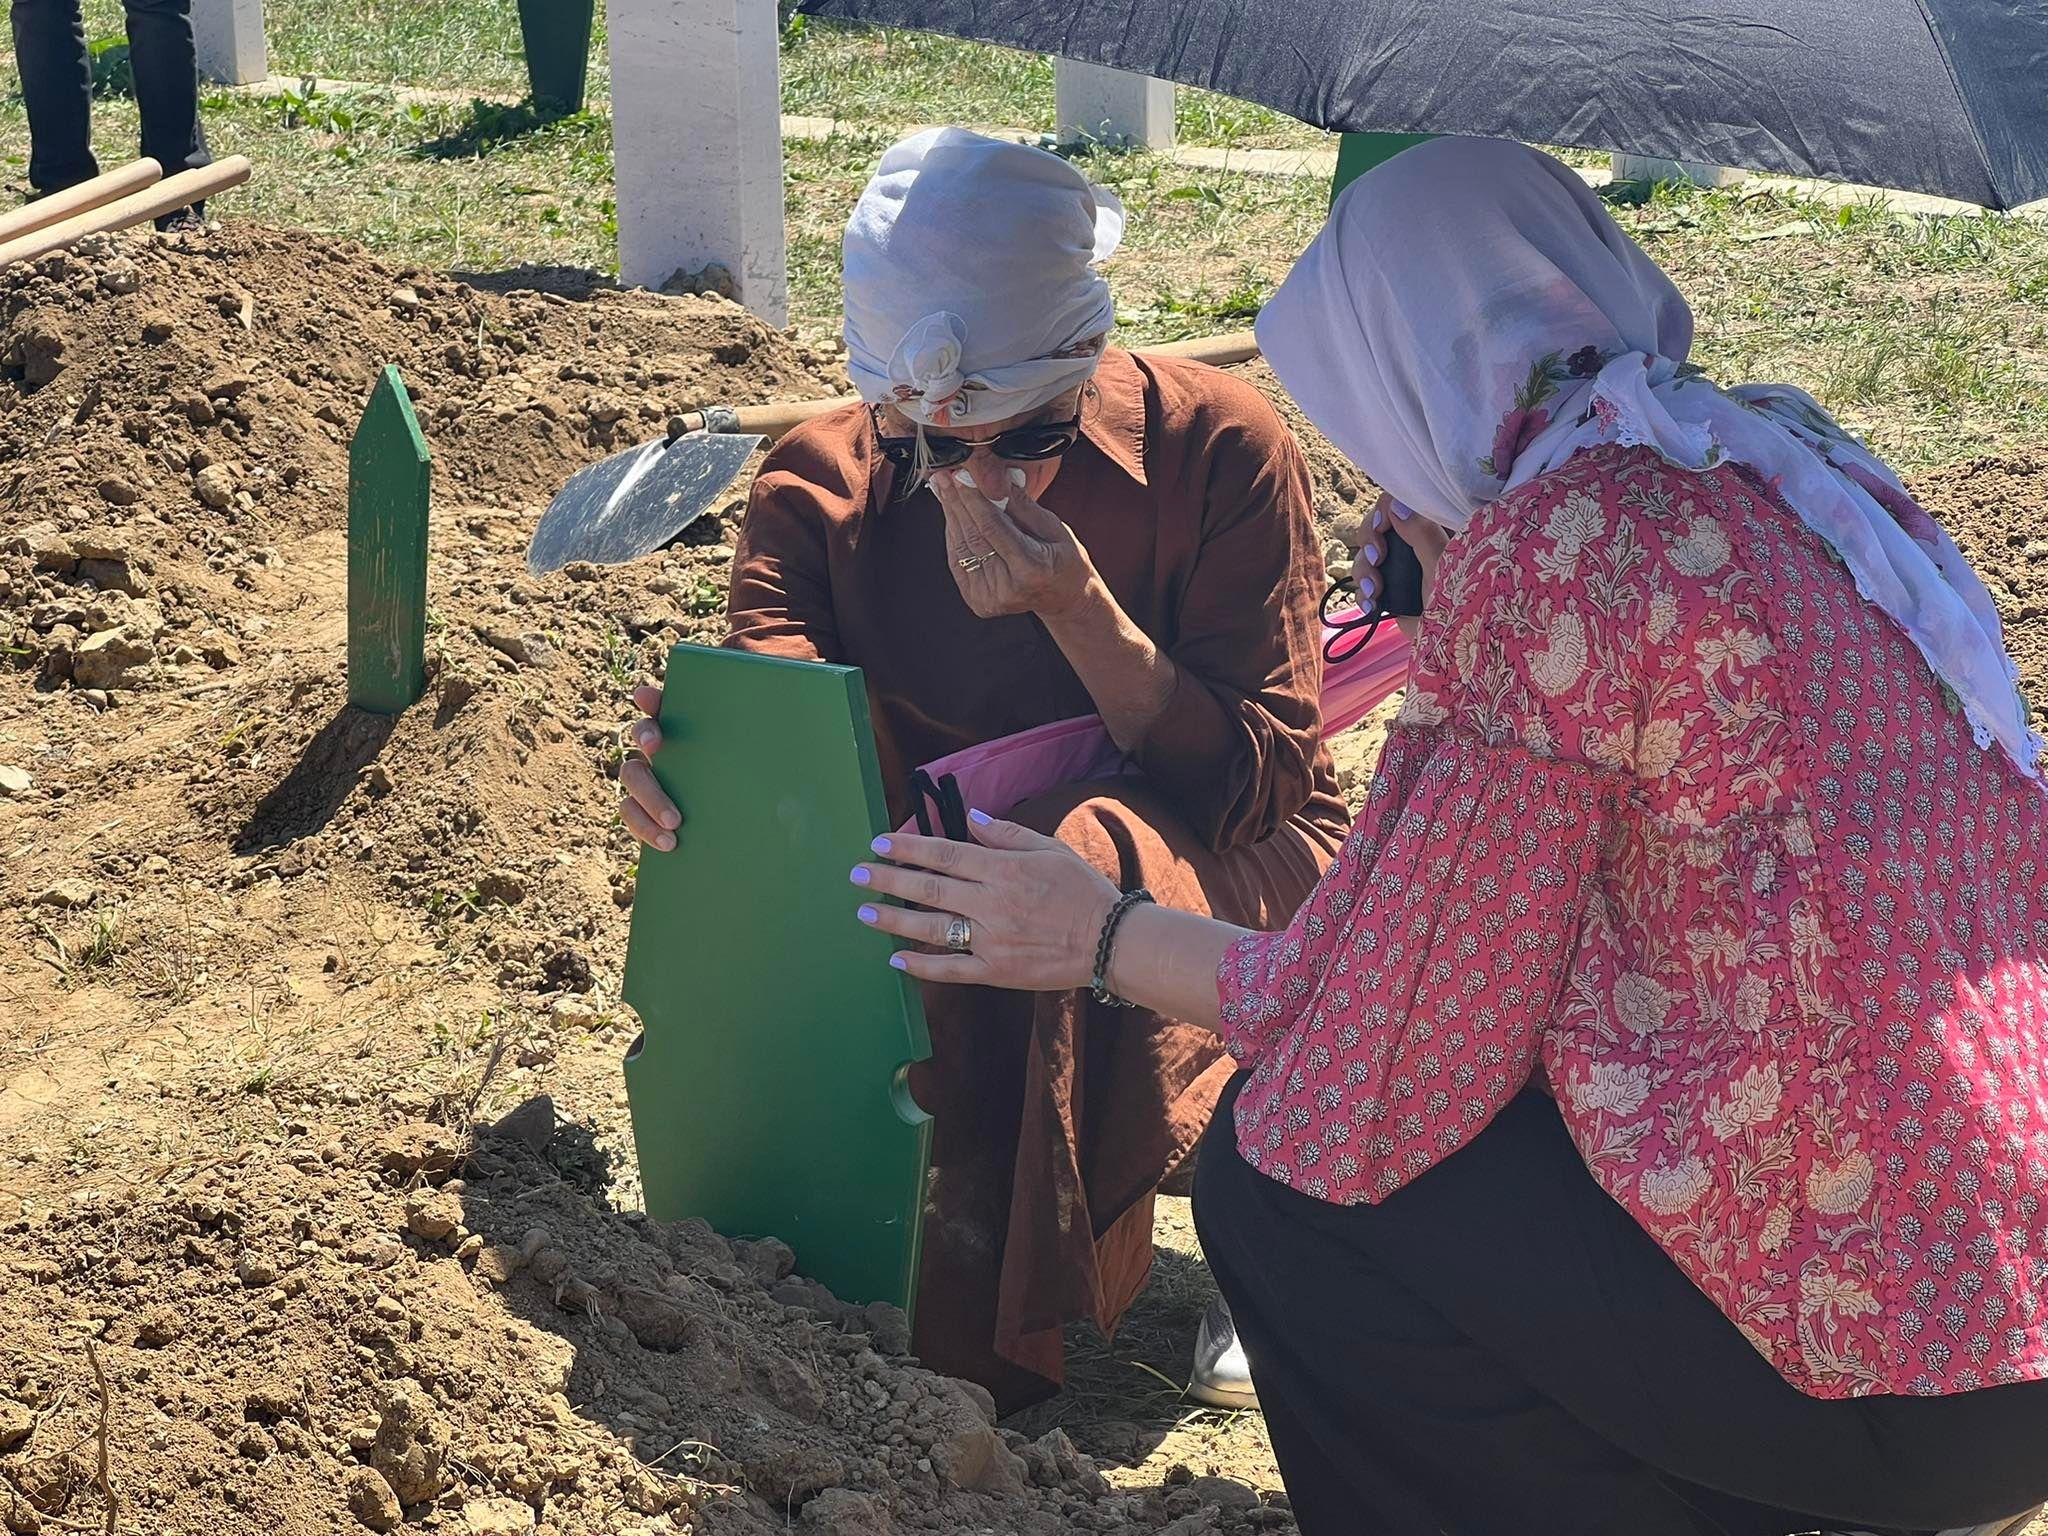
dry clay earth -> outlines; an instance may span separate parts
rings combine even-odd
[[[632,851],[611,817],[622,692],[676,640],[714,637],[743,484],[671,549],[626,568],[528,576],[522,550],[540,505],[572,470],[698,404],[836,394],[846,379],[831,350],[807,348],[718,299],[615,292],[551,272],[471,279],[385,268],[353,247],[238,227],[101,243],[0,276],[0,983],[0,1530],[101,1528],[113,1493],[123,1531],[311,1534],[406,1527],[460,1533],[1167,1530],[1179,1536],[1293,1528],[1270,1472],[1173,1459],[1171,1436],[1075,1415],[1078,1439],[994,1425],[986,1395],[909,1362],[901,1316],[846,1307],[795,1274],[784,1246],[640,1220],[617,1061],[633,1030],[615,1002],[632,891]],[[376,367],[399,364],[435,455],[428,696],[393,723],[343,707],[346,444]],[[2048,696],[2048,465],[1980,463],[1919,488],[1991,577],[2038,698]],[[1368,489],[1323,444],[1310,442],[1321,519],[1340,536]],[[1374,736],[1343,742],[1346,786],[1361,787]]]

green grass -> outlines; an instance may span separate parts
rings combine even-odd
[[[1697,359],[1724,380],[1789,379],[1807,385],[1907,467],[2048,440],[2048,228],[2006,219],[1900,219],[1878,207],[1838,209],[1767,196],[1667,187],[1616,192],[1615,214],[1676,278],[1698,313]],[[220,204],[237,215],[361,240],[387,256],[432,267],[486,269],[528,262],[614,269],[610,123],[603,103],[602,18],[593,47],[593,110],[552,122],[505,103],[404,102],[390,89],[267,100],[225,92],[208,99],[205,116],[216,151],[249,154],[258,176]],[[839,305],[839,232],[875,159],[906,122],[945,120],[1049,129],[1053,113],[1050,63],[1038,57],[910,33],[809,23],[784,38],[784,109],[863,125],[824,141],[790,142],[785,155],[793,312],[807,332],[832,327]],[[1122,196],[1132,216],[1124,245],[1109,267],[1125,341],[1153,341],[1243,328],[1321,223],[1326,191],[1317,181],[1192,171],[1160,156],[1097,151],[1078,162]],[[512,0],[382,0],[367,6],[270,0],[269,27],[276,73],[392,81],[516,98],[525,76]],[[1251,105],[1186,90],[1179,93],[1182,141],[1239,145],[1327,143],[1327,137]],[[116,96],[96,104],[94,137],[107,164],[130,157],[137,133],[133,102]],[[0,95],[0,177],[22,184],[27,140],[18,95]],[[88,35],[118,35],[121,13],[112,0],[87,0]],[[1789,238],[1753,239],[1793,225]]]

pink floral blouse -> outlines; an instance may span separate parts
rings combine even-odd
[[[1795,1387],[1814,1396],[1951,1392],[2048,1374],[2048,1088],[2042,1066],[2048,1019],[2048,798],[2000,751],[1982,749],[1904,633],[1860,597],[1827,548],[1743,469],[1677,470],[1645,448],[1596,448],[1487,508],[1447,554],[1408,695],[1365,808],[1341,855],[1287,931],[1239,941],[1218,972],[1227,1046],[1251,1072],[1236,1109],[1244,1157],[1279,1182],[1333,1203],[1375,1202],[1456,1152],[1532,1080],[1552,1093],[1591,1172]]]

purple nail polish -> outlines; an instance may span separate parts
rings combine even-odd
[[[1382,558],[1382,550],[1380,546],[1374,545],[1365,547],[1362,551],[1364,558],[1368,563],[1376,566]]]
[[[969,811],[969,819],[977,825],[985,826],[993,824],[994,818],[977,809]]]
[[[869,924],[877,923],[879,914],[875,906],[863,905],[858,910],[857,915],[862,922]]]
[[[886,836],[882,836],[873,840],[871,847],[876,854],[886,856],[891,853],[893,845],[891,839]]]
[[[889,962],[890,966],[900,971],[906,971],[908,967],[906,957],[899,952],[891,955]]]
[[[872,879],[872,873],[865,865],[853,869],[850,876],[851,882],[860,886],[866,886],[870,884]]]

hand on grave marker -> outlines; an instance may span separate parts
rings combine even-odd
[[[645,717],[628,724],[623,741],[643,754],[638,758],[628,756],[621,764],[619,778],[622,794],[620,813],[622,822],[638,841],[660,851],[671,851],[675,846],[674,830],[681,825],[681,814],[658,783],[647,761],[659,749],[662,739],[657,720],[663,701],[663,689],[644,684],[631,692],[632,701]]]
[[[890,963],[924,981],[996,986],[1029,991],[1058,990],[1090,984],[1102,924],[1119,896],[1116,886],[1070,848],[1056,840],[975,811],[968,818],[980,845],[896,833],[875,840],[877,858],[855,868],[852,882],[865,891],[913,903],[920,911],[871,901],[857,909],[858,920],[938,952],[898,951]],[[947,950],[947,929],[955,918],[966,918],[970,928],[968,953]]]

